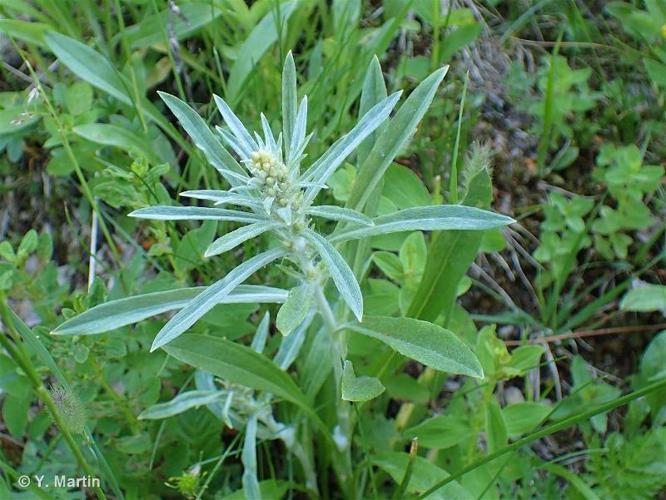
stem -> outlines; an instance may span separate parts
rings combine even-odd
[[[27,376],[31,382],[35,391],[50,413],[56,426],[67,443],[79,465],[87,476],[96,477],[95,473],[90,467],[80,448],[66,424],[58,408],[51,395],[42,382],[37,372],[30,362],[27,356],[19,346],[18,342],[14,343],[10,340],[8,335],[0,334],[0,343]],[[7,332],[15,339],[20,339],[20,336],[16,330],[11,319],[5,295],[0,292],[0,315]],[[104,492],[99,486],[93,489],[99,499],[106,499]]]

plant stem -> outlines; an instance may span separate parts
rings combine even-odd
[[[96,477],[95,473],[90,467],[80,448],[69,429],[51,395],[44,385],[37,372],[30,362],[27,355],[20,348],[18,342],[14,343],[9,339],[9,335],[0,334],[0,343],[30,380],[36,393],[47,408],[55,424],[71,450],[77,462],[87,476]],[[16,331],[10,316],[5,294],[0,293],[0,315],[5,328],[14,339],[20,339],[20,335]],[[107,499],[101,487],[93,487],[97,497],[101,499]]]

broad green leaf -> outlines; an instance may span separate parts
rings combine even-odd
[[[332,205],[320,205],[316,206],[312,206],[307,209],[307,213],[312,216],[323,217],[331,220],[340,221],[364,225],[373,225],[372,219],[361,213],[353,210]]]
[[[358,228],[344,229],[333,234],[330,238],[331,243],[402,231],[425,230],[447,230],[451,229],[478,230],[490,229],[510,224],[516,222],[509,217],[481,209],[459,205],[438,205],[432,206],[408,208],[394,213],[373,218],[374,226]]]
[[[210,23],[222,14],[222,10],[212,4],[204,2],[193,2],[180,5],[178,15],[166,9],[158,14],[153,14],[142,18],[140,23],[127,27],[125,31],[119,35],[124,37],[126,42],[134,49],[146,48],[156,44],[166,44],[165,33],[165,26],[169,26],[169,33],[174,35],[177,40],[183,39]]]
[[[315,183],[306,189],[305,201],[309,203],[314,199],[321,189],[321,187],[356,147],[382,124],[386,120],[400,98],[401,92],[396,92],[372,107],[352,129],[352,130],[339,139],[303,174],[302,181]]]
[[[207,288],[193,299],[171,319],[158,333],[151,347],[151,352],[168,343],[183,333],[205,314],[227,296],[241,283],[260,268],[285,255],[284,249],[273,249],[262,253],[242,263],[223,278]]]
[[[157,163],[164,160],[154,153],[150,144],[134,131],[118,126],[110,124],[90,123],[91,124],[80,125],[73,128],[74,133],[90,141],[103,145],[116,147],[128,152],[140,155],[153,162]]]
[[[231,156],[213,133],[200,115],[184,102],[175,96],[162,92],[157,92],[162,99],[176,117],[181,125],[190,137],[197,148],[202,151],[207,159],[232,186],[242,185],[246,182],[247,176],[236,160]]]
[[[435,232],[432,236],[428,251],[428,256],[423,276],[409,308],[407,316],[434,322],[442,313],[448,321],[456,299],[458,285],[477,255],[483,239],[485,232],[475,231],[449,231],[447,232]],[[463,205],[486,208],[490,205],[492,193],[491,180],[487,168],[482,168],[469,178],[467,186],[467,192],[463,200]]]
[[[372,260],[381,270],[386,276],[398,283],[401,283],[404,275],[404,271],[402,263],[399,257],[393,253],[385,251],[378,251],[372,254]]]
[[[389,166],[414,133],[418,124],[429,107],[437,89],[447,72],[448,66],[435,71],[413,91],[390,121],[381,135],[377,138],[371,151],[359,169],[353,187],[352,192],[345,206],[362,212],[369,198],[379,184]]]
[[[311,230],[306,230],[305,236],[315,248],[321,257],[327,268],[335,285],[339,292],[342,298],[360,322],[363,315],[363,299],[360,287],[352,271],[344,259],[334,247],[324,238]]]
[[[204,207],[180,206],[151,206],[130,212],[129,216],[142,219],[175,221],[178,220],[207,220],[228,221],[248,223],[258,222],[262,220],[257,216],[251,213],[234,210]]]
[[[632,289],[624,296],[620,304],[622,310],[642,312],[663,311],[666,315],[666,286],[662,285],[647,285]]]
[[[238,99],[248,78],[266,52],[278,39],[278,34],[286,30],[286,26],[298,2],[294,1],[279,3],[276,8],[270,8],[268,12],[252,30],[247,39],[242,43],[237,52],[238,57],[231,68],[227,86],[226,96],[230,102],[235,103]],[[278,18],[280,23],[278,27]]]
[[[184,307],[199,294],[204,291],[206,287],[195,287],[156,292],[115,300],[96,306],[81,314],[64,322],[52,331],[52,335],[88,335],[106,332],[141,321],[149,317]],[[220,304],[245,303],[280,303],[285,301],[287,297],[287,291],[271,287],[251,285],[240,285],[229,294],[221,299]]]
[[[416,456],[410,480],[407,486],[407,492],[415,494],[428,490],[431,485],[447,478],[449,474],[443,469],[422,457]],[[380,468],[390,475],[397,484],[401,484],[410,459],[409,454],[404,452],[386,452],[371,457],[372,463]],[[450,500],[471,500],[475,498],[469,493],[457,481],[453,481],[427,497],[431,499]]]
[[[217,239],[209,246],[204,255],[206,257],[218,255],[234,248],[242,243],[255,237],[278,226],[278,223],[267,221],[263,221],[247,225],[230,232]]]
[[[8,36],[25,42],[34,44],[41,47],[45,47],[45,35],[52,30],[51,26],[47,24],[38,22],[29,22],[17,19],[0,19],[0,32]]]
[[[412,170],[404,166],[396,164],[392,164],[387,170],[384,179],[382,195],[390,201],[397,207],[401,209],[414,207],[431,205],[432,201],[431,197],[426,187],[416,173]]]
[[[372,377],[365,376],[357,377],[354,372],[353,366],[350,361],[345,360],[341,386],[342,399],[347,401],[362,402],[368,401],[377,397],[383,393],[385,389],[379,379]]]
[[[464,417],[455,415],[439,415],[427,419],[417,425],[405,430],[402,434],[408,439],[418,438],[419,446],[423,446],[429,448],[443,449],[450,448],[475,435],[475,431]]]
[[[269,359],[246,346],[235,343],[222,338],[196,334],[189,334],[173,340],[169,345],[163,347],[168,354],[183,362],[210,373],[226,381],[248,387],[252,389],[266,391],[308,409],[305,398],[298,387],[290,376],[279,368]]]
[[[499,404],[495,398],[491,398],[486,404],[485,413],[485,425],[488,453],[492,453],[507,446],[508,441],[508,435],[506,423]]]
[[[354,331],[381,341],[400,353],[425,365],[441,371],[467,375],[479,378],[483,377],[483,371],[477,358],[467,345],[462,342],[454,333],[429,322],[407,318],[397,318],[377,316],[366,316],[361,324],[351,323],[345,326]]]
[[[276,326],[282,335],[288,335],[298,327],[305,319],[307,314],[310,309],[312,301],[312,288],[305,284],[292,288],[289,292],[288,297],[278,312],[276,320]]]
[[[127,105],[131,105],[132,101],[127,92],[128,84],[121,75],[106,58],[93,49],[78,41],[58,33],[52,32],[45,35],[46,43],[50,49],[73,73]]]
[[[166,418],[180,414],[192,408],[197,408],[218,401],[227,395],[227,391],[204,391],[194,390],[181,393],[168,402],[156,404],[148,408],[139,414],[138,418],[144,420],[153,420]]]
[[[516,437],[527,433],[531,431],[544,421],[551,411],[551,408],[545,404],[533,402],[523,402],[509,405],[502,409],[503,418],[506,424],[506,429],[510,437]]]

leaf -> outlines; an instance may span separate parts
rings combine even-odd
[[[353,210],[332,205],[320,205],[316,206],[312,206],[307,209],[306,213],[312,216],[323,217],[332,220],[340,221],[364,225],[373,225],[372,219],[361,213]]]
[[[285,255],[285,251],[281,249],[273,249],[262,253],[242,263],[223,278],[207,288],[193,299],[171,319],[158,333],[151,347],[151,352],[167,344],[190,328],[195,322],[227,296],[241,283],[260,268]]]
[[[213,133],[200,115],[184,102],[175,96],[159,91],[158,94],[176,117],[183,128],[191,138],[196,147],[201,150],[206,158],[233,187],[244,184],[247,177],[240,165],[228,152]]]
[[[448,322],[456,299],[458,285],[477,255],[483,239],[485,232],[475,231],[450,231],[445,233],[436,232],[432,236],[428,251],[426,263],[422,279],[410,305],[407,316],[434,322],[441,313]],[[485,208],[490,205],[492,193],[491,179],[487,168],[482,168],[468,179],[467,192],[463,200],[463,204],[469,206],[480,206]]]
[[[280,225],[277,222],[263,221],[247,225],[230,232],[215,240],[207,249],[204,256],[209,257],[223,253],[234,248],[242,243],[255,237]]]
[[[359,168],[350,197],[347,202],[346,207],[362,211],[369,198],[379,184],[387,169],[399,152],[413,135],[418,124],[429,107],[439,85],[448,71],[448,66],[436,71],[422,82],[418,86],[408,97],[392,119],[388,123],[382,134],[376,139],[373,147],[368,156]]]
[[[499,405],[495,398],[491,398],[486,404],[485,421],[485,425],[488,453],[492,453],[505,447],[508,443],[508,435],[506,423]]]
[[[240,120],[231,109],[227,103],[223,99],[216,95],[214,95],[214,101],[225,122],[240,145],[246,158],[244,159],[249,159],[252,153],[258,149],[258,146],[255,141]]]
[[[182,393],[171,400],[167,402],[154,405],[141,412],[138,417],[141,420],[153,420],[166,418],[180,414],[192,408],[195,408],[216,402],[227,395],[226,391],[206,391],[195,390]]]
[[[269,334],[270,320],[270,314],[267,310],[260,323],[257,328],[251,344],[252,349],[258,353],[262,353],[265,347],[266,342]]]
[[[290,335],[283,337],[279,349],[275,356],[274,361],[281,369],[286,371],[295,360],[304,342],[306,334],[314,316],[314,312],[310,311],[305,318]]]
[[[52,30],[51,26],[47,24],[38,22],[29,22],[16,19],[0,19],[0,33],[3,33],[7,36],[13,38],[45,48],[45,35]]]
[[[81,314],[64,322],[52,331],[52,335],[88,335],[106,332],[141,321],[149,317],[184,307],[199,294],[204,291],[206,287],[195,287],[156,292],[115,300],[96,306]],[[222,298],[219,304],[245,303],[280,303],[286,301],[288,291],[272,287],[251,285],[239,285],[230,294]]]
[[[93,49],[82,43],[59,33],[52,32],[45,35],[45,41],[49,48],[73,73],[127,105],[131,105],[132,101],[127,92],[128,86],[121,75],[106,58]]]
[[[396,92],[372,107],[354,127],[346,134],[335,142],[303,175],[301,179],[302,182],[313,182],[311,186],[306,189],[305,202],[309,203],[314,199],[321,189],[321,187],[359,144],[373,132],[386,120],[400,98],[401,92]]]
[[[127,215],[131,217],[154,220],[166,220],[170,221],[181,220],[207,220],[228,221],[250,223],[262,221],[258,216],[250,213],[234,210],[216,208],[183,206],[152,206],[136,210]]]
[[[361,94],[359,109],[359,118],[363,116],[372,107],[387,97],[387,92],[381,67],[377,56],[374,56],[366,72],[363,83]],[[383,127],[380,127],[377,131],[372,134],[361,143],[357,150],[357,161],[361,164],[366,159]]]
[[[163,348],[168,354],[185,363],[209,372],[223,380],[257,390],[267,391],[279,397],[294,403],[304,408],[308,408],[305,397],[290,376],[279,368],[269,359],[246,346],[240,345],[222,338],[196,334],[189,334],[174,340],[168,345]]]
[[[241,455],[241,462],[243,466],[243,470],[242,481],[243,489],[248,500],[261,500],[261,494],[257,474],[256,445],[257,447],[257,412],[254,412],[249,415],[245,428],[244,442]]]
[[[472,351],[454,333],[429,322],[408,318],[397,318],[378,316],[366,316],[362,323],[345,325],[348,329],[379,340],[398,352],[425,365],[441,371],[467,375],[479,378],[483,378],[483,370],[478,360]]]
[[[293,331],[304,321],[311,306],[312,298],[312,288],[305,284],[293,288],[289,291],[288,298],[281,307],[278,312],[276,320],[276,325],[281,334],[287,336]]]
[[[313,245],[326,265],[335,285],[339,292],[342,298],[360,322],[363,315],[363,299],[360,287],[351,269],[344,259],[334,247],[324,238],[311,230],[307,230],[304,235]]]
[[[341,384],[342,399],[347,401],[362,402],[371,400],[383,393],[385,389],[378,378],[364,376],[356,377],[351,361],[345,360]]]
[[[503,418],[506,424],[506,429],[510,437],[516,437],[531,431],[544,421],[551,411],[550,407],[544,404],[532,402],[523,402],[509,405],[502,409]]]
[[[132,49],[141,49],[158,44],[167,44],[164,26],[169,26],[169,36],[179,40],[183,39],[210,23],[222,14],[222,10],[214,5],[203,2],[194,2],[181,5],[177,14],[169,10],[143,17],[139,23],[128,27],[118,36],[123,36]]]
[[[264,17],[255,26],[247,38],[240,46],[237,51],[238,57],[231,68],[227,85],[227,91],[226,95],[230,102],[235,103],[238,99],[248,78],[263,56],[267,51],[278,39],[278,34],[286,30],[286,25],[298,2],[292,1],[278,4],[275,8],[271,7]],[[278,28],[278,18],[281,24]]]
[[[471,428],[468,421],[463,416],[445,415],[439,415],[427,419],[417,425],[405,430],[403,433],[406,438],[410,439],[417,438],[419,445],[429,448],[444,449],[450,448],[476,435],[475,430]]]
[[[662,311],[666,314],[666,286],[662,285],[645,285],[630,290],[623,298],[620,304],[620,310],[643,312]]]
[[[286,149],[287,156],[291,155],[290,147],[292,140],[292,136],[295,126],[297,114],[297,79],[293,55],[290,50],[285,60],[282,75],[282,112],[283,130],[282,132]]]
[[[412,170],[404,166],[396,164],[392,164],[386,171],[384,178],[384,183],[382,191],[382,195],[393,203],[399,209],[422,206],[426,206],[432,204],[432,199],[426,187],[416,173]]]
[[[407,487],[407,493],[417,493],[427,491],[433,483],[437,483],[449,477],[448,472],[422,457],[417,456],[413,458],[414,464],[411,477]],[[409,454],[404,452],[387,452],[375,455],[371,459],[373,464],[380,468],[390,475],[397,484],[401,483],[406,469],[411,458]],[[445,500],[471,500],[475,498],[469,493],[457,481],[453,481],[432,494],[427,498]]]
[[[478,230],[491,229],[516,222],[509,217],[481,209],[459,205],[437,205],[431,206],[409,208],[385,215],[373,218],[374,226],[358,228],[345,229],[332,234],[329,239],[332,243],[402,231],[425,230],[447,230],[451,229]]]
[[[150,144],[134,131],[118,126],[109,124],[93,123],[80,125],[73,128],[74,133],[92,142],[103,145],[116,147],[128,152],[144,157],[150,161],[157,163],[163,160],[155,155]]]

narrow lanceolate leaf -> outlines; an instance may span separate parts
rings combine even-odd
[[[341,389],[342,399],[348,401],[362,402],[371,400],[383,393],[385,389],[379,379],[365,376],[357,377],[354,372],[351,361],[345,360],[343,374],[341,384]]]
[[[168,402],[156,404],[148,408],[138,415],[138,419],[147,420],[163,419],[180,414],[190,409],[213,403],[228,395],[226,391],[207,391],[193,390],[180,394]]]
[[[431,206],[408,208],[394,213],[381,216],[373,219],[374,225],[369,227],[345,229],[334,234],[329,238],[331,242],[337,242],[368,237],[383,234],[403,231],[426,230],[482,230],[496,228],[516,222],[510,217],[477,208],[458,205],[437,205]]]
[[[162,92],[157,92],[162,99],[176,117],[183,128],[191,138],[196,147],[201,150],[207,159],[232,186],[241,185],[247,180],[247,176],[239,164],[226,150],[200,115],[184,102],[175,96]]]
[[[362,323],[346,325],[349,329],[384,342],[396,351],[425,365],[444,372],[467,375],[479,378],[483,377],[483,370],[478,360],[469,347],[452,332],[432,323],[408,318],[400,318],[377,316],[365,317]]]
[[[303,142],[305,141],[307,121],[307,96],[304,96],[299,107],[288,151],[288,163],[291,164],[298,160],[298,155],[302,149]]]
[[[264,349],[269,333],[270,321],[270,312],[266,311],[265,315],[258,326],[254,336],[251,344],[251,348],[258,353],[262,353]]]
[[[288,335],[298,327],[305,319],[311,305],[312,300],[312,290],[310,286],[306,285],[301,285],[290,289],[287,299],[278,312],[276,320],[276,326],[282,335]]]
[[[288,155],[292,136],[296,121],[297,111],[297,85],[295,65],[291,50],[287,55],[283,69],[282,78],[282,106],[283,136],[284,142]]]
[[[223,278],[207,288],[176,314],[158,333],[151,347],[151,351],[163,346],[183,333],[205,314],[235,289],[241,283],[260,268],[284,255],[285,251],[281,249],[272,249],[256,256],[242,263]]]
[[[362,211],[369,198],[377,187],[393,160],[414,134],[419,123],[425,114],[431,103],[438,87],[448,71],[448,66],[434,72],[427,78],[412,92],[381,133],[377,137],[371,150],[359,168],[347,205],[347,207]]]
[[[323,237],[312,231],[308,230],[304,235],[314,246],[327,267],[333,281],[341,296],[358,320],[360,321],[363,315],[363,299],[360,287],[352,271],[345,260],[335,248]]]
[[[312,182],[316,184],[306,190],[305,201],[309,202],[313,200],[321,189],[318,185],[324,184],[328,179],[342,163],[354,150],[358,145],[381,125],[386,120],[400,98],[401,92],[396,92],[371,108],[356,125],[353,129],[333,144],[304,174],[301,181],[306,182]]]
[[[82,137],[88,140],[102,145],[113,146],[132,153],[141,155],[154,162],[165,160],[154,153],[149,142],[143,138],[134,131],[116,125],[96,123],[89,123],[83,125],[75,126],[72,131]]]
[[[359,109],[359,118],[363,116],[369,109],[387,96],[387,92],[381,67],[377,56],[374,56],[367,70],[365,75],[361,93]],[[387,125],[383,125],[373,134],[364,140],[357,150],[357,160],[359,164],[363,164],[374,144],[376,138],[381,132],[381,130]]]
[[[245,430],[244,443],[241,456],[241,460],[243,467],[243,473],[242,478],[243,490],[247,499],[258,500],[262,499],[257,473],[256,447],[257,445],[257,413],[253,412],[248,418]]]
[[[252,389],[266,391],[299,405],[304,408],[309,409],[305,397],[291,377],[279,368],[269,359],[246,346],[235,343],[222,338],[196,334],[191,334],[177,339],[164,348],[168,354],[183,362],[210,373],[228,382],[239,384]]]
[[[276,222],[265,221],[256,223],[236,229],[215,240],[206,250],[204,256],[209,257],[223,253],[234,248],[244,242],[257,236],[278,226]]]
[[[313,206],[307,209],[307,214],[314,216],[323,217],[331,220],[347,222],[369,226],[373,225],[372,219],[357,211],[333,205],[320,205],[318,206]]]
[[[188,191],[180,192],[180,196],[190,198],[209,201],[214,201],[216,206],[227,205],[236,205],[250,208],[256,210],[262,210],[263,208],[260,201],[253,199],[246,195],[242,195],[235,192],[219,190],[192,190]]]
[[[296,359],[304,342],[308,329],[311,324],[314,317],[314,310],[310,310],[303,321],[290,335],[283,337],[279,348],[274,358],[274,363],[282,369],[286,371],[289,367]]]
[[[81,314],[64,322],[50,333],[54,335],[88,335],[106,332],[134,323],[159,314],[184,307],[199,294],[204,291],[206,287],[194,287],[175,290],[161,291],[115,300],[96,306]],[[288,294],[286,290],[265,286],[247,285],[240,285],[217,303],[221,304],[242,303],[283,303],[286,299]]]
[[[247,156],[249,158],[252,152],[257,150],[258,148],[257,144],[239,119],[223,99],[216,95],[214,95],[214,100],[225,122],[234,136],[239,142]]]
[[[128,87],[120,74],[106,58],[93,49],[78,41],[56,32],[52,32],[45,35],[45,41],[49,48],[73,73],[127,105],[131,105],[132,101],[127,92]]]
[[[235,210],[217,208],[199,207],[175,206],[152,206],[136,210],[129,214],[130,217],[155,220],[167,220],[171,221],[180,220],[212,220],[242,222],[246,223],[259,222],[261,219],[254,214]]]

